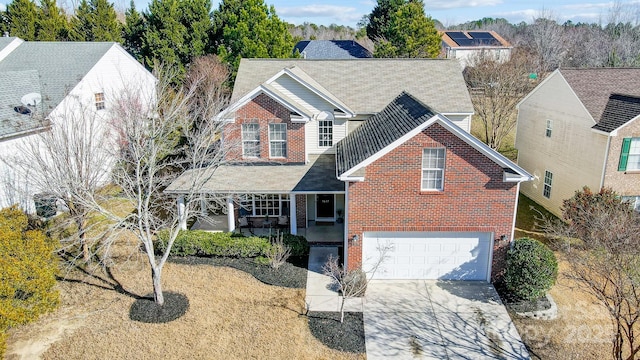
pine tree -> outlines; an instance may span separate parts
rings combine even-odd
[[[117,19],[113,4],[106,0],[82,0],[74,16],[71,21],[71,39],[78,41],[115,41],[122,42],[120,24]]]
[[[68,39],[69,25],[67,19],[64,13],[57,5],[55,0],[41,0],[37,15],[36,24],[36,40],[41,41],[63,41]]]
[[[371,14],[365,16],[364,22],[366,26],[366,32],[368,37],[373,41],[378,41],[385,37],[388,34],[389,30],[391,14],[395,13],[407,0],[378,0],[377,4],[372,11]]]
[[[441,38],[436,29],[433,19],[425,15],[423,0],[410,0],[389,15],[388,27],[376,41],[374,53],[374,57],[409,58],[436,58],[440,52],[441,44]]]
[[[9,30],[10,36],[15,36],[27,41],[32,41],[36,39],[36,18],[37,8],[35,4],[32,0],[13,0],[7,7],[7,16],[9,23]]]
[[[134,1],[130,1],[130,8],[125,11],[125,19],[126,21],[123,27],[122,39],[123,37],[123,47],[135,58],[140,61],[144,60],[142,54],[143,39],[145,28],[145,21],[141,14],[136,10]]]
[[[183,75],[185,67],[194,57],[204,55],[208,45],[208,33],[211,27],[211,22],[209,15],[211,8],[211,0],[154,0],[150,3],[148,11],[144,16],[147,20],[143,46],[143,52],[145,61],[148,66],[153,66],[154,62],[159,60],[168,65],[175,65]]]
[[[91,29],[93,22],[93,17],[90,6],[87,0],[82,0],[76,10],[74,15],[71,19],[70,24],[70,39],[76,41],[91,41],[92,33]]]
[[[263,0],[222,0],[213,15],[214,23],[213,36],[213,42],[218,54],[222,60],[230,65],[234,78],[241,58],[284,58],[291,57],[294,44],[294,39],[288,30],[286,22],[279,19],[273,6],[267,7]]]

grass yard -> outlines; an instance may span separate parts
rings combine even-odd
[[[208,265],[167,263],[164,270],[164,290],[185,294],[189,301],[189,308],[186,314],[175,321],[163,324],[148,324],[129,320],[130,306],[135,300],[132,296],[112,290],[116,284],[127,292],[144,296],[151,292],[150,271],[142,253],[128,258],[123,256],[115,259],[117,264],[112,270],[114,280],[101,280],[75,270],[67,274],[70,281],[59,282],[62,304],[60,309],[31,324],[9,331],[7,359],[103,359],[107,358],[120,359],[276,359],[280,358],[301,359],[364,359],[365,355],[333,350],[322,344],[310,331],[304,303],[305,289],[266,285],[245,272],[231,268]]]

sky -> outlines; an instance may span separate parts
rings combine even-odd
[[[575,23],[579,22],[596,23],[608,23],[609,10],[617,4],[625,9],[622,13],[627,17],[624,21],[630,21],[636,24],[640,23],[640,0],[614,0],[610,1],[586,0],[536,0],[532,1],[516,0],[425,0],[425,12],[433,18],[438,20],[446,26],[454,25],[486,17],[499,18],[505,18],[515,24],[523,21],[530,22],[541,14],[551,14],[544,17],[556,19],[560,23],[570,20]],[[296,1],[284,0],[264,0],[269,5],[274,5],[278,16],[288,22],[295,24],[300,24],[307,22],[323,25],[335,24],[356,27],[357,22],[366,14],[370,13],[376,4],[376,0],[360,0],[352,1],[330,0],[300,0]],[[117,10],[124,11],[129,4],[129,0],[113,0]],[[138,10],[146,9],[149,0],[135,0]],[[75,4],[79,0],[58,0],[58,4],[64,7]],[[214,10],[218,7],[219,0],[212,0]],[[0,3],[0,10],[4,10],[4,4],[11,1],[5,0]]]
[[[608,12],[614,5],[614,1],[555,0],[551,1],[491,0],[425,0],[425,12],[433,18],[438,20],[447,26],[480,19],[484,17],[505,18],[512,23],[530,22],[542,12],[551,13],[553,18],[562,23],[568,20],[575,22],[607,22]],[[314,0],[300,0],[296,1],[278,0],[264,0],[267,4],[275,6],[277,15],[289,23],[299,24],[309,22],[321,25],[329,25],[333,23],[355,27],[363,15],[370,13],[376,4],[375,0],[361,0],[351,1],[329,0],[322,1]],[[636,10],[640,8],[640,0],[616,0],[616,4],[632,5]],[[626,15],[638,15],[630,21],[636,21],[640,16],[640,11],[626,11]],[[218,2],[214,0],[214,9]]]

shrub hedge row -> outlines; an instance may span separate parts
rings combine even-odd
[[[263,256],[267,256],[271,249],[271,242],[269,238],[253,236],[247,237],[232,233],[218,232],[210,232],[199,230],[186,230],[179,233],[174,243],[170,254],[174,256],[220,256],[250,258]],[[288,234],[284,234],[284,243],[291,248],[291,256],[302,256],[308,254],[309,247],[304,237]],[[158,240],[155,247],[159,253],[164,252],[168,239],[168,231],[161,231],[158,235]]]

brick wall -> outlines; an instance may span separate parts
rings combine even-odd
[[[290,111],[279,103],[265,94],[259,95],[236,112],[235,122],[227,126],[225,130],[225,141],[231,149],[228,153],[228,158],[232,160],[263,161],[291,162],[300,163],[305,162],[305,136],[303,123],[292,123],[290,117]],[[242,144],[241,125],[244,123],[258,123],[260,130],[260,159],[251,158],[243,159],[242,154]],[[271,123],[287,123],[287,158],[269,158],[269,129],[267,125]]]
[[[516,183],[503,183],[503,169],[439,125],[434,124],[366,168],[365,181],[349,184],[348,229],[350,238],[357,234],[362,240],[364,232],[375,231],[449,231],[492,232],[495,238],[492,280],[498,279],[503,271],[508,242],[497,241],[503,233],[510,237],[512,228],[513,214],[517,191]],[[446,147],[445,159],[444,190],[440,192],[421,192],[421,165],[423,149],[428,147]],[[362,241],[348,249],[348,264],[351,269],[362,265]]]
[[[640,121],[636,120],[619,130],[618,135],[611,138],[610,146],[608,156],[605,172],[605,176],[604,187],[610,187],[623,196],[640,196],[640,171],[636,170],[618,171],[618,168],[622,146],[623,138],[640,137]],[[598,189],[591,189],[594,191],[600,190]]]

